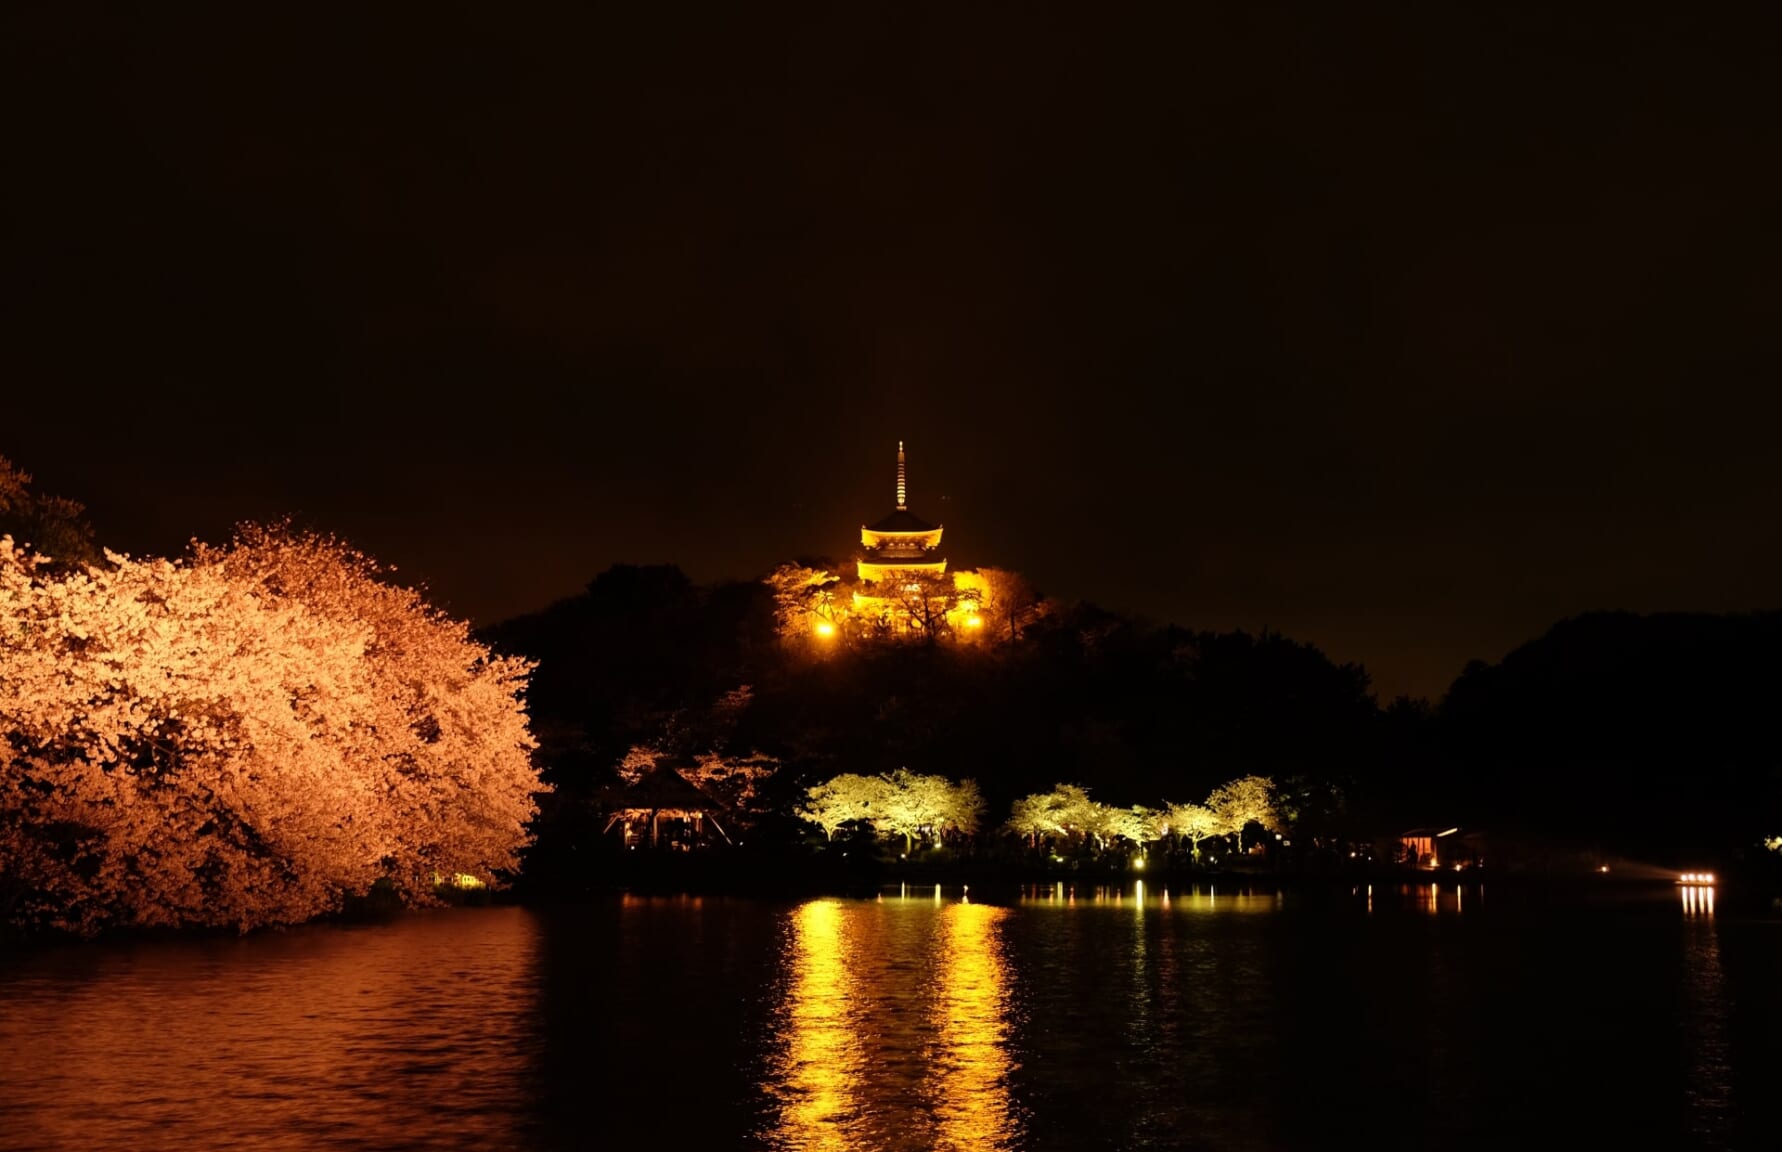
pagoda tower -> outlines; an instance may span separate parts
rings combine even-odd
[[[878,521],[861,527],[861,541],[864,553],[857,566],[858,578],[865,583],[874,583],[900,573],[916,572],[942,576],[946,570],[946,561],[939,553],[943,530],[943,526],[930,524],[909,511],[907,502],[906,463],[903,441],[898,441],[895,510]]]

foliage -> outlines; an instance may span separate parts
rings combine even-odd
[[[1686,864],[1747,844],[1782,827],[1782,747],[1777,738],[1773,704],[1782,693],[1782,611],[1729,614],[1593,612],[1567,619],[1492,664],[1475,661],[1454,682],[1433,717],[1432,756],[1444,771],[1406,779],[1423,796],[1416,823],[1458,823],[1463,818],[1528,838],[1612,846],[1629,856]]]
[[[1206,805],[1221,823],[1239,835],[1239,850],[1243,851],[1243,832],[1253,822],[1272,832],[1280,826],[1275,806],[1275,785],[1268,777],[1250,775],[1229,782],[1215,789],[1208,797]]]
[[[1166,823],[1172,834],[1189,842],[1192,855],[1198,859],[1200,841],[1224,835],[1233,830],[1211,808],[1200,804],[1171,804],[1166,811]]]
[[[1089,797],[1086,789],[1074,784],[1061,784],[1049,792],[1026,796],[1014,801],[1006,827],[1019,834],[1028,837],[1037,845],[1041,837],[1051,836],[1066,837],[1084,832],[1098,824],[1097,806]]]
[[[103,557],[95,542],[93,528],[85,521],[85,506],[66,498],[40,496],[31,490],[32,477],[0,455],[0,535],[11,535],[19,548],[31,550],[43,567],[66,570],[103,562]]]
[[[982,589],[982,603],[979,610],[986,622],[988,635],[997,643],[1016,644],[1029,628],[1045,616],[1050,606],[1023,575],[1013,570],[983,566],[975,571],[976,582]]]
[[[839,579],[826,570],[789,563],[775,568],[763,581],[772,592],[776,628],[783,641],[799,642],[811,640],[820,624],[836,630],[844,624],[842,607],[836,596]]]
[[[1054,837],[1104,848],[1120,840],[1140,847],[1170,835],[1188,839],[1197,858],[1200,841],[1242,830],[1243,825],[1234,822],[1238,810],[1254,814],[1245,819],[1273,824],[1272,810],[1260,805],[1274,793],[1269,778],[1252,776],[1229,782],[1214,791],[1206,804],[1171,804],[1160,810],[1144,806],[1118,807],[1093,801],[1085,789],[1077,785],[1059,785],[1050,792],[1030,795],[1016,800],[1004,827],[1037,845],[1042,837]]]
[[[904,837],[906,852],[910,850],[915,836],[937,829],[955,817],[953,786],[945,777],[912,773],[907,769],[901,768],[882,777],[884,789],[873,823],[880,830]]]
[[[906,853],[912,849],[917,836],[932,836],[937,840],[948,833],[968,835],[977,830],[985,805],[975,780],[967,779],[956,785],[942,776],[919,774],[900,769],[874,778],[845,773],[808,790],[797,816],[822,828],[830,839],[841,826],[857,821],[867,822],[878,832],[902,836]]]
[[[749,813],[761,805],[761,786],[780,769],[779,760],[758,751],[742,756],[728,756],[715,752],[699,753],[692,769],[682,771],[682,775],[708,795],[719,801],[734,812]]]
[[[818,826],[831,841],[836,831],[851,823],[870,820],[876,815],[875,807],[884,795],[884,781],[878,777],[869,777],[856,774],[843,774],[808,789],[804,802],[795,813],[800,819]]]
[[[665,753],[655,745],[638,744],[630,747],[621,759],[615,769],[622,783],[628,786],[636,784],[660,761]]]
[[[228,925],[240,928],[305,920],[378,885],[413,903],[430,901],[437,876],[467,875],[488,882],[515,868],[540,788],[522,699],[529,663],[495,656],[413,591],[385,582],[374,563],[330,539],[250,527],[228,548],[199,548],[183,563],[109,555],[109,566],[59,573],[0,537],[0,731],[7,741],[0,771],[0,870],[9,920],[91,933],[109,925]]]
[[[547,775],[556,784],[528,868],[528,881],[582,891],[606,865],[592,847],[601,827],[585,815],[612,780],[612,767],[634,745],[658,746],[682,763],[706,751],[731,756],[757,749],[787,766],[763,785],[764,802],[789,818],[808,785],[846,771],[872,776],[906,764],[954,780],[976,778],[993,824],[1040,780],[1070,780],[1122,805],[1203,798],[1212,787],[1233,777],[1311,772],[1344,785],[1351,807],[1344,835],[1374,833],[1379,794],[1359,785],[1384,760],[1383,741],[1397,737],[1367,693],[1365,673],[1280,636],[1151,628],[1089,606],[1056,607],[1021,628],[1017,643],[1001,642],[986,625],[970,643],[863,643],[854,620],[820,643],[809,618],[795,643],[779,635],[773,590],[764,581],[698,586],[673,569],[620,567],[591,581],[584,593],[489,631],[499,647],[540,661],[528,698],[538,722]],[[702,719],[740,683],[753,686],[732,727]],[[1038,837],[1083,843],[1084,825],[1068,834],[1040,828]],[[833,575],[836,566],[815,557],[797,567]],[[855,608],[845,580],[837,585],[838,610]],[[770,843],[766,827],[749,841],[751,848]]]
[[[951,617],[959,602],[960,596],[955,578],[951,575],[919,571],[905,571],[875,582],[866,593],[885,604],[885,614],[878,622],[881,633],[894,636],[901,630],[932,644],[952,633]]]
[[[1046,602],[1020,574],[1003,569],[962,570],[946,574],[907,569],[869,583],[843,579],[824,568],[789,562],[774,569],[761,581],[773,597],[775,629],[785,647],[822,650],[841,644],[916,638],[932,643],[945,639],[1012,644],[1049,610]]]
[[[1164,833],[1164,816],[1158,810],[1143,806],[1134,806],[1127,808],[1103,807],[1101,811],[1096,832],[1106,840],[1125,840],[1139,847],[1161,838]]]

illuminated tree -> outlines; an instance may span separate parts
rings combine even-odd
[[[966,836],[974,834],[978,829],[986,806],[976,780],[967,778],[952,787],[950,801],[951,810],[944,821],[944,826],[948,831]]]
[[[638,744],[630,747],[621,759],[615,770],[621,781],[627,786],[634,785],[653,769],[665,754],[657,745]]]
[[[471,637],[469,625],[432,608],[416,591],[388,582],[377,563],[330,537],[249,525],[226,550],[198,547],[193,563],[221,565],[232,580],[251,580],[263,599],[283,597],[344,631],[369,629],[369,641],[356,671],[372,691],[376,709],[351,720],[349,752],[382,792],[382,810],[392,829],[395,851],[380,861],[384,880],[412,899],[429,889],[436,875],[513,872],[542,788],[531,757],[535,746],[522,700],[531,663],[497,656]]]
[[[379,883],[409,901],[427,902],[440,879],[467,876],[484,883],[515,867],[540,785],[521,699],[529,664],[493,656],[413,592],[384,582],[373,563],[328,539],[250,528],[228,549],[198,548],[188,562],[138,561],[111,554],[108,566],[61,573],[0,537],[0,886],[10,920],[89,932],[111,924],[252,926],[308,919]]]
[[[1077,785],[1063,784],[1046,793],[1034,794],[1018,799],[1012,806],[1007,827],[1021,835],[1031,837],[1036,848],[1042,835],[1068,837],[1089,832],[1100,823],[1099,806],[1090,799],[1085,789]]]
[[[859,821],[871,821],[877,814],[878,807],[885,792],[885,781],[879,777],[868,777],[855,774],[843,774],[807,790],[805,802],[794,813],[804,821],[815,824],[825,832],[826,839],[833,840],[835,832],[845,825]]]
[[[991,635],[1008,643],[1015,643],[1026,629],[1045,616],[1048,605],[1023,575],[1012,570],[997,568],[978,568],[974,574],[982,590],[982,603],[979,610]]]
[[[943,574],[917,571],[904,571],[873,584],[871,592],[891,605],[894,620],[911,633],[932,644],[950,632],[949,614],[955,611],[960,596],[953,579]]]
[[[903,836],[906,855],[912,849],[917,835],[931,835],[938,840],[946,833],[969,835],[977,829],[985,806],[976,782],[968,779],[956,785],[941,776],[916,774],[902,768],[892,773],[870,778],[847,773],[809,789],[797,816],[822,828],[830,840],[838,828],[855,821],[868,821],[877,831]]]
[[[1273,781],[1267,777],[1251,775],[1233,780],[1215,789],[1209,796],[1206,805],[1227,828],[1237,832],[1239,839],[1239,852],[1243,852],[1243,834],[1249,824],[1254,823],[1272,831],[1279,823],[1276,813]]]
[[[1231,830],[1212,809],[1203,805],[1189,804],[1176,804],[1169,807],[1166,814],[1167,824],[1172,834],[1190,842],[1192,858],[1198,860],[1200,855],[1199,843],[1204,839],[1225,835]]]
[[[796,642],[815,636],[820,639],[840,636],[847,621],[844,602],[836,596],[840,579],[827,571],[794,564],[783,564],[764,578],[774,597],[776,629],[783,641]]]
[[[912,773],[907,769],[899,769],[881,777],[884,787],[881,801],[872,821],[880,830],[903,836],[906,854],[912,849],[914,837],[935,830],[957,816],[956,808],[957,798],[953,785],[945,777]]]
[[[18,922],[86,931],[114,922],[161,924],[300,920],[330,909],[340,890],[364,890],[374,882],[387,839],[372,821],[346,821],[370,809],[370,790],[354,778],[337,745],[337,717],[371,705],[348,671],[363,657],[368,631],[345,635],[291,606],[263,606],[219,569],[114,559],[113,567],[59,578],[0,539],[0,607],[5,620],[0,661],[0,721],[9,747],[0,786],[0,872],[9,884],[10,917]],[[313,851],[326,866],[296,861]]]
[[[1141,848],[1163,835],[1164,820],[1162,812],[1146,807],[1116,808],[1098,806],[1096,832],[1107,840],[1124,839]]]
[[[1028,840],[1033,848],[1038,849],[1042,835],[1061,834],[1062,828],[1054,821],[1047,794],[1034,794],[1017,799],[1011,806],[1010,816],[1004,824],[1007,829]]]
[[[716,753],[703,753],[695,756],[695,767],[680,773],[701,790],[737,813],[748,813],[759,808],[759,787],[779,770],[780,762],[775,758],[755,750],[745,756],[727,756]]]

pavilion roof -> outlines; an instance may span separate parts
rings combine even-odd
[[[634,783],[619,792],[613,797],[612,808],[621,811],[652,811],[670,809],[724,811],[726,806],[693,784],[669,763],[664,761],[649,769]]]

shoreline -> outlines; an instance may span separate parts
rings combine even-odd
[[[413,915],[469,908],[515,907],[541,912],[578,908],[630,897],[794,902],[815,899],[869,900],[908,885],[910,898],[923,898],[938,885],[942,898],[1008,906],[1031,901],[1043,890],[1062,891],[1079,900],[1129,893],[1142,881],[1148,896],[1197,894],[1211,889],[1245,895],[1294,895],[1318,901],[1356,897],[1368,886],[1396,892],[1427,888],[1515,892],[1522,908],[1554,901],[1615,901],[1685,888],[1669,874],[1575,875],[1471,869],[1459,873],[1376,869],[1343,873],[1217,870],[1115,869],[1042,870],[966,861],[888,866],[844,872],[803,871],[793,874],[768,869],[724,867],[725,862],[681,857],[668,867],[656,860],[617,870],[573,889],[520,884],[507,890],[444,895],[439,905],[410,907],[382,900],[350,899],[339,911],[301,923],[257,928],[244,933],[225,927],[118,927],[87,937],[64,933],[0,932],[0,956],[44,947],[167,940],[237,940],[264,933],[319,926],[355,927],[391,924]],[[1734,877],[1711,886],[1719,916],[1782,918],[1782,894],[1757,878],[1750,882]]]

